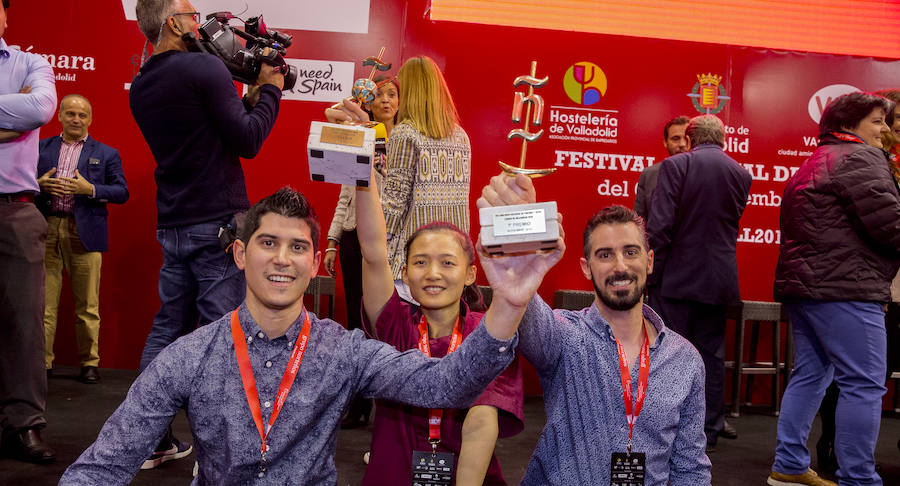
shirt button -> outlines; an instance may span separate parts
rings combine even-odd
[[[269,408],[271,406],[271,402],[269,401],[265,401],[267,402],[263,402],[265,403],[263,404],[265,408]]]
[[[500,347],[499,347],[498,351],[501,352],[501,353],[506,351],[507,349],[507,347],[506,346],[502,346]]]
[[[266,367],[269,368],[272,366],[272,362],[271,361],[267,361],[265,364]]]
[[[291,348],[293,343],[292,341],[288,341],[287,343],[287,347],[290,348]]]
[[[248,336],[247,338],[247,342],[250,343],[252,342],[253,338],[252,336]]]
[[[258,336],[261,340],[264,337],[264,333],[261,331],[257,334],[257,338]]]
[[[265,475],[265,473],[261,471],[261,472],[258,473],[258,476],[259,478],[263,478]]]

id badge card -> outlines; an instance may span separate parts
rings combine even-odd
[[[412,456],[412,486],[450,486],[453,469],[454,454],[445,452],[433,452],[413,451]]]
[[[644,486],[645,482],[646,464],[646,458],[644,453],[631,452],[630,454],[622,452],[620,453],[612,453],[611,464],[610,486]]]

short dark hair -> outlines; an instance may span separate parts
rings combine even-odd
[[[2,0],[2,2],[4,9],[9,8],[9,0]]]
[[[645,250],[649,250],[649,245],[647,239],[644,219],[631,209],[620,205],[611,205],[600,210],[592,216],[586,225],[583,236],[584,252],[585,259],[590,259],[591,248],[590,247],[590,239],[593,232],[598,226],[602,225],[623,224],[634,223],[638,228],[641,234]]]
[[[853,92],[841,96],[831,101],[826,107],[820,120],[819,127],[820,134],[855,127],[877,108],[883,109],[886,115],[892,112],[894,106],[893,102],[877,94],[861,92]]]
[[[245,223],[239,237],[244,243],[248,243],[250,238],[259,229],[261,217],[269,212],[289,218],[298,218],[304,220],[309,226],[314,251],[318,251],[320,234],[320,226],[315,211],[303,195],[289,186],[285,186],[269,196],[259,201],[251,207],[246,216]]]
[[[690,118],[686,116],[682,115],[674,118],[667,122],[664,127],[664,140],[667,140],[668,138],[669,129],[674,125],[685,125],[690,122]]]

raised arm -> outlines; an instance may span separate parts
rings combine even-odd
[[[370,186],[366,188],[357,188],[356,196],[357,230],[362,255],[363,305],[368,322],[374,327],[385,305],[394,293],[393,277],[388,257],[384,215],[378,193],[377,183],[373,167],[370,179]]]
[[[485,323],[491,335],[499,339],[505,339],[514,335],[529,303],[536,292],[546,274],[562,257],[565,250],[564,233],[561,223],[563,218],[559,215],[559,236],[556,249],[549,252],[531,253],[497,256],[490,256],[483,248],[479,237],[478,247],[482,267],[494,292],[491,305],[485,315]],[[514,179],[502,174],[492,178],[490,183],[482,191],[482,195],[476,203],[479,208],[483,207],[530,203],[535,202],[535,191],[530,179],[520,174]]]

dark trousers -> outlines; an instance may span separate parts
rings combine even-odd
[[[674,330],[692,343],[699,352],[704,363],[706,372],[705,391],[706,404],[705,429],[708,444],[715,444],[724,424],[724,384],[725,378],[724,355],[726,316],[727,306],[707,304],[692,301],[673,299],[658,296],[658,291],[651,294],[651,306],[662,318],[667,327]]]
[[[360,246],[356,230],[350,231],[343,231],[340,241],[340,250],[338,255],[340,263],[346,302],[348,321],[347,325],[348,329],[362,329],[361,315],[362,293],[362,258]]]
[[[178,338],[191,332],[199,325],[204,325],[214,321],[238,307],[245,298],[245,281],[243,271],[237,268],[232,256],[222,249],[218,235],[219,227],[229,222],[230,217],[222,220],[157,230],[157,239],[161,246],[163,255],[163,265],[160,270],[158,286],[161,305],[145,344],[140,361],[140,368],[142,372],[162,350]]]
[[[362,255],[356,229],[349,231],[343,231],[340,242],[339,256],[346,302],[348,319],[347,329],[362,329],[361,307],[362,303]],[[347,413],[349,419],[355,420],[364,415],[368,420],[372,407],[372,400],[356,396],[351,403]]]
[[[0,424],[5,435],[25,428],[45,426],[44,414],[47,392],[47,383],[43,357],[44,347],[43,315],[44,305],[44,251],[48,225],[33,203],[0,201]]]

